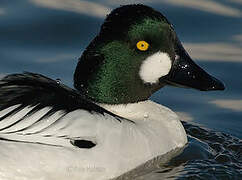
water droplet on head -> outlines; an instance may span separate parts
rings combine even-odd
[[[145,113],[144,116],[144,118],[148,118],[149,117],[148,113]]]
[[[56,81],[57,84],[61,84],[61,79],[57,78]]]
[[[185,64],[180,67],[183,69],[185,69],[189,67],[187,66],[189,65]]]
[[[175,55],[175,60],[177,60],[181,57],[179,55]]]

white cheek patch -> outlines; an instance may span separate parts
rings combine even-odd
[[[159,79],[160,78],[168,74],[171,68],[172,62],[168,54],[163,52],[160,52],[160,51],[150,56],[146,59],[145,59],[140,68],[139,74],[142,80],[146,83],[157,83]]]

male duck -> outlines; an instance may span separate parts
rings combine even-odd
[[[126,5],[112,11],[107,17],[99,33],[84,52],[79,61],[74,76],[74,85],[77,90],[70,89],[59,82],[38,74],[31,73],[17,74],[7,76],[0,81],[0,153],[1,157],[0,166],[0,179],[73,179],[108,179],[116,177],[137,167],[150,160],[182,147],[187,143],[186,133],[176,114],[167,108],[148,100],[152,93],[166,85],[189,87],[201,90],[223,90],[224,86],[221,82],[208,74],[193,62],[182,46],[172,26],[162,14],[145,5]]]

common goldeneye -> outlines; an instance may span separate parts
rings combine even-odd
[[[223,90],[224,86],[220,81],[208,74],[192,61],[184,49],[175,32],[173,27],[161,13],[149,7],[142,5],[126,5],[113,10],[107,17],[99,33],[84,51],[77,65],[74,77],[74,86],[76,90],[70,88],[57,81],[48,78],[40,74],[28,73],[8,75],[0,81],[0,153],[1,157],[0,166],[0,179],[22,180],[33,179],[91,179],[108,179],[117,177],[156,158],[183,147],[187,142],[187,137],[185,131],[176,114],[169,109],[147,99],[155,92],[166,85],[189,87],[201,90]]]

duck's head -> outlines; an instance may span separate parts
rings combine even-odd
[[[101,28],[99,33],[89,45],[79,60],[74,77],[74,87],[85,94],[94,101],[99,103],[114,104],[124,104],[142,101],[147,99],[157,90],[166,85],[170,85],[193,88],[204,91],[213,90],[223,90],[224,86],[220,81],[206,73],[204,70],[194,63],[181,44],[172,26],[166,18],[160,13],[149,7],[142,5],[126,5],[112,11],[107,17]]]

